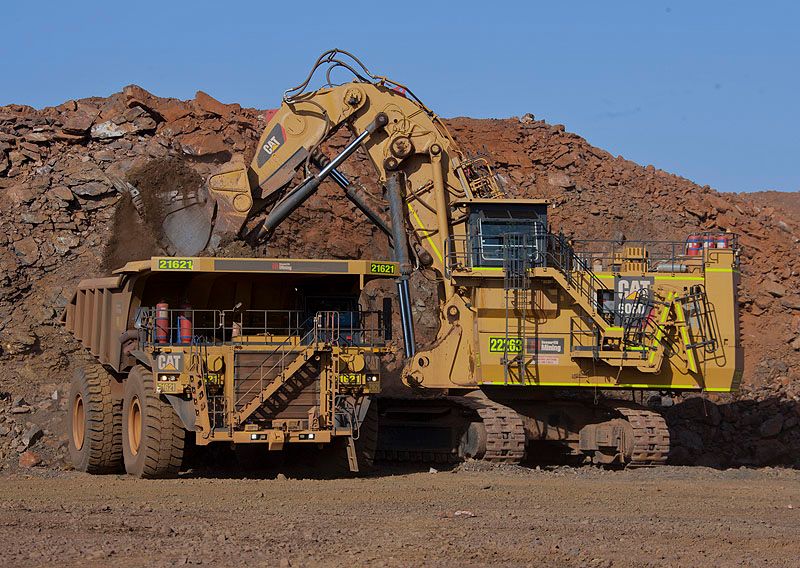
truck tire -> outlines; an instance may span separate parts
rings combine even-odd
[[[73,465],[76,470],[92,474],[103,474],[118,473],[122,471],[122,402],[113,400],[111,394],[111,383],[114,379],[100,365],[92,365],[76,369],[69,392],[68,431],[70,457]]]
[[[122,441],[125,470],[130,475],[146,479],[176,477],[181,467],[185,446],[186,433],[180,420],[170,404],[162,399],[156,392],[152,372],[137,364],[130,372],[125,382],[123,402]]]

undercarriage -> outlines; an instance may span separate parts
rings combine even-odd
[[[669,453],[670,435],[664,418],[655,411],[629,401],[602,398],[597,400],[569,392],[528,398],[503,399],[501,391],[488,389],[459,396],[417,397],[379,397],[372,403],[377,405],[379,420],[378,444],[376,453],[377,461],[396,462],[453,463],[467,459],[479,459],[494,463],[512,464],[529,463],[567,463],[625,467],[657,466],[666,462]]]

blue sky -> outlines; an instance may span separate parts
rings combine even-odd
[[[333,46],[357,52],[373,71],[409,85],[427,104],[443,116],[508,117],[529,112],[552,123],[561,123],[593,144],[643,164],[651,164],[723,191],[800,190],[800,4],[793,2],[596,2],[538,2],[352,1],[170,2],[97,2],[8,2],[0,12],[0,104],[55,105],[68,99],[110,94],[133,82],[161,96],[191,98],[199,88],[224,101],[262,108],[276,106],[284,89],[300,82],[319,53]]]

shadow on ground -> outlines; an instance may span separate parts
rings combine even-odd
[[[769,398],[762,400],[738,400],[716,403],[698,396],[686,399],[677,404],[661,409],[669,425],[672,443],[670,463],[677,465],[696,465],[716,468],[774,466],[800,468],[800,402],[785,399]]]

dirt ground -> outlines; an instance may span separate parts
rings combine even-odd
[[[43,471],[25,477],[17,475],[0,479],[0,537],[3,566],[165,566],[192,564],[219,566],[643,566],[798,566],[800,546],[800,471],[783,469],[731,470],[674,467],[615,472],[592,469],[557,468],[549,471],[511,467],[493,467],[467,463],[450,472],[397,472],[364,479],[307,479],[282,476],[259,479],[208,477],[190,473],[174,481],[141,481],[121,476],[93,477],[78,473]]]

